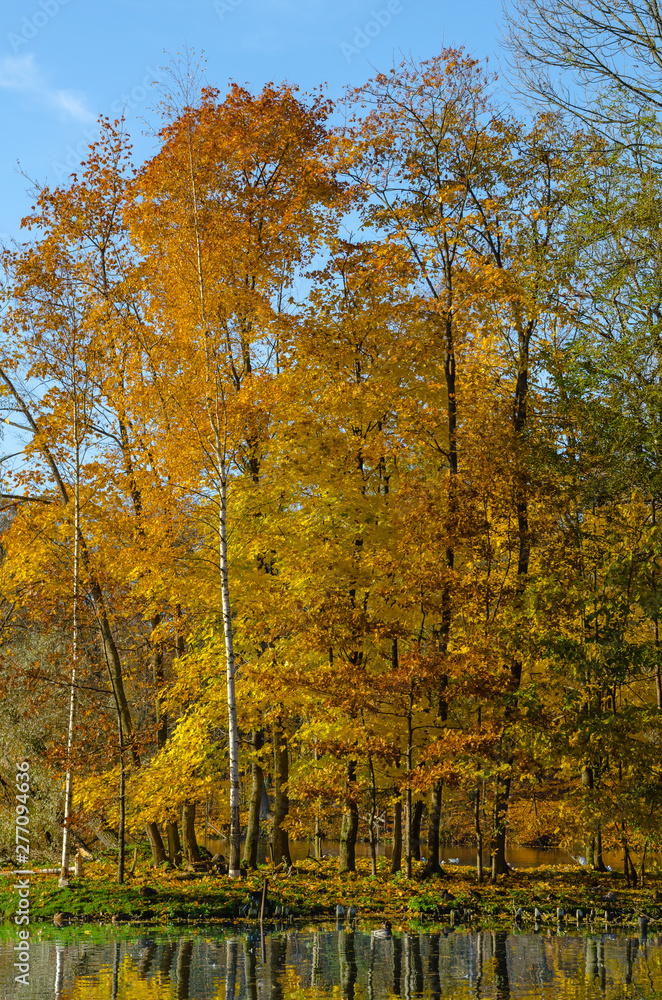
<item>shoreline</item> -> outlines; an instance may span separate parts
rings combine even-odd
[[[415,863],[412,879],[390,874],[390,866],[379,864],[377,877],[371,876],[369,863],[357,859],[357,872],[339,874],[336,861],[298,861],[291,875],[275,872],[271,865],[263,865],[239,881],[204,871],[157,870],[145,864],[121,886],[115,882],[115,865],[104,859],[87,863],[83,877],[71,879],[69,887],[58,888],[58,875],[33,869],[30,890],[30,925],[48,922],[58,925],[92,923],[120,925],[178,926],[258,924],[265,878],[267,882],[265,925],[335,920],[338,906],[342,908],[341,919],[346,921],[353,906],[358,922],[375,922],[386,918],[429,926],[519,926],[523,929],[535,927],[537,912],[539,928],[577,927],[577,914],[580,910],[579,926],[637,927],[643,918],[652,931],[662,924],[662,872],[656,871],[646,877],[644,888],[628,888],[623,874],[616,872],[599,873],[574,866],[550,866],[517,870],[494,885],[486,881],[477,885],[475,869],[456,865],[442,876],[422,878],[423,863]],[[0,911],[6,926],[12,923],[17,903],[12,872],[0,871]]]

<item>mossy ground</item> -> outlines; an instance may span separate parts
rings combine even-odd
[[[282,919],[327,918],[335,914],[337,904],[356,907],[360,919],[374,920],[391,915],[399,921],[428,919],[447,923],[453,919],[453,910],[479,924],[511,924],[516,910],[522,908],[525,922],[532,919],[535,906],[542,912],[544,921],[556,923],[557,906],[564,909],[568,919],[574,921],[576,909],[595,909],[601,922],[607,907],[612,923],[636,919],[641,913],[649,917],[653,926],[662,921],[662,875],[659,871],[647,877],[644,888],[628,889],[621,873],[600,874],[573,866],[546,867],[517,870],[494,885],[486,882],[478,886],[474,868],[453,866],[444,878],[422,878],[423,864],[414,863],[414,876],[409,880],[401,873],[391,876],[389,862],[381,858],[377,877],[371,877],[369,862],[359,859],[356,873],[339,874],[336,860],[317,862],[310,859],[296,863],[296,873],[284,877],[266,865],[239,881],[212,874],[182,882],[180,872],[154,869],[146,862],[140,862],[134,875],[118,886],[115,866],[108,858],[87,863],[82,879],[72,878],[68,888],[58,889],[58,875],[37,873],[30,876],[30,921],[52,921],[56,913],[67,913],[85,921],[108,922],[119,916],[159,924],[245,921],[256,914],[245,912],[250,892],[259,893],[266,877],[269,881],[270,916]],[[0,914],[5,921],[13,921],[18,896],[13,887],[17,877],[6,871],[0,873]],[[145,887],[156,892],[144,896]],[[605,900],[606,893],[613,893],[615,898]]]

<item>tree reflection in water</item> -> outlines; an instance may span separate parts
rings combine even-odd
[[[397,996],[407,1000],[557,1000],[621,1000],[630,993],[641,1000],[662,996],[662,938],[651,937],[644,943],[631,935],[528,933],[509,934],[505,931],[403,932],[396,930],[391,939],[374,938],[368,930],[319,926],[304,930],[288,927],[262,935],[257,927],[242,933],[217,929],[180,935],[152,933],[149,937],[115,940],[102,933],[94,943],[81,937],[72,941],[43,941],[31,955],[32,1000],[136,1000],[341,1000],[386,1000]],[[13,995],[10,976],[11,944],[0,946],[0,995]]]
[[[350,1000],[354,1000],[355,992],[355,986],[358,974],[355,951],[354,932],[341,930],[338,934],[338,947],[340,979],[341,996]]]
[[[427,972],[430,995],[431,1000],[441,1000],[440,957],[440,936],[435,934],[430,936],[429,943]]]
[[[140,979],[147,979],[151,968],[157,953],[157,946],[155,941],[151,940],[147,940],[144,944],[144,949],[141,955],[137,968],[137,973]]]
[[[114,953],[113,960],[113,969],[111,993],[111,1000],[118,1000],[119,980],[119,974],[121,947],[120,942],[115,942],[113,946]]]
[[[269,995],[272,1000],[283,1000],[284,995],[283,986],[283,979],[286,968],[287,938],[283,935],[274,935],[269,937],[267,945],[268,965],[268,976],[270,983],[270,991]]]
[[[193,940],[189,938],[181,938],[177,958],[177,969],[176,974],[177,990],[176,994],[177,1000],[189,1000],[191,962],[193,951]]]
[[[246,1000],[258,1000],[258,991],[256,971],[257,958],[256,955],[256,950],[259,946],[257,935],[253,933],[245,937],[243,941],[243,955],[244,977]]]
[[[393,983],[392,991],[395,996],[401,996],[402,964],[402,940],[397,936],[392,937],[393,959],[392,983]]]
[[[56,943],[55,969],[55,984],[54,986],[55,1000],[60,1000],[63,983],[65,947],[62,943]]]
[[[421,950],[421,935],[417,934],[410,937],[410,948],[413,979],[413,993],[416,995],[422,995],[424,987],[424,981],[423,966]]]
[[[493,933],[493,949],[495,968],[494,974],[495,976],[496,1000],[510,1000],[511,995],[507,953],[507,943],[508,934],[504,931],[499,931]]]

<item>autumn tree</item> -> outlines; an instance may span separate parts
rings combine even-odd
[[[40,190],[34,213],[25,224],[39,227],[44,234],[23,250],[5,254],[11,297],[5,320],[7,331],[25,353],[7,356],[3,379],[33,438],[26,451],[36,464],[19,475],[28,483],[42,482],[40,468],[44,469],[63,504],[70,504],[72,476],[66,471],[75,430],[71,407],[72,345],[76,345],[76,364],[84,369],[89,390],[86,402],[86,430],[89,449],[84,471],[86,512],[80,542],[83,573],[95,607],[104,653],[108,658],[111,683],[135,767],[140,763],[139,743],[132,740],[134,724],[125,685],[126,664],[122,663],[117,636],[117,621],[132,621],[137,628],[128,646],[141,651],[148,645],[156,614],[164,609],[164,589],[153,586],[158,567],[173,549],[167,538],[173,522],[163,515],[170,509],[151,461],[149,429],[141,417],[140,400],[143,387],[139,338],[142,320],[137,261],[121,216],[126,204],[130,149],[120,123],[105,122],[101,141],[93,147],[81,173],[65,188]],[[51,388],[33,404],[21,390],[12,373],[20,363],[29,378],[39,378]],[[156,862],[166,857],[158,828],[148,819],[148,832]],[[145,572],[136,576],[136,565],[145,565]]]
[[[205,494],[210,512],[216,510],[219,576],[215,584],[224,630],[229,728],[231,842],[230,874],[239,873],[238,739],[235,698],[235,640],[231,602],[228,544],[228,501],[235,478],[245,476],[257,488],[269,435],[269,390],[278,367],[284,296],[295,275],[314,254],[330,223],[338,188],[333,179],[325,122],[331,106],[320,94],[301,101],[291,87],[269,85],[256,97],[234,84],[223,101],[215,88],[204,89],[198,105],[185,107],[161,130],[161,150],[142,170],[134,190],[133,235],[145,258],[149,275],[151,332],[145,342],[158,384],[161,461],[174,471],[179,487]],[[183,431],[184,449],[166,429],[174,424]]]
[[[657,727],[653,712],[662,705],[659,660],[659,555],[657,542],[659,499],[658,447],[659,403],[659,303],[658,254],[659,178],[639,152],[636,127],[629,147],[613,149],[594,135],[592,156],[576,202],[574,225],[582,240],[577,262],[582,291],[573,321],[548,351],[547,367],[553,382],[558,446],[548,460],[560,485],[563,507],[559,516],[558,551],[546,580],[540,580],[540,598],[545,615],[550,662],[574,678],[566,696],[571,704],[563,754],[581,776],[582,819],[588,831],[587,858],[601,869],[603,822],[619,823],[624,841],[627,809],[621,809],[618,821],[611,811],[629,761],[645,759],[647,741]],[[556,618],[550,595],[559,576],[565,579],[566,597]],[[651,804],[658,794],[647,786]]]
[[[425,322],[426,349],[438,363],[436,408],[418,424],[419,439],[432,449],[446,469],[444,558],[446,573],[443,606],[427,628],[442,662],[448,659],[452,641],[456,581],[461,574],[461,505],[459,471],[471,475],[471,466],[462,467],[462,433],[469,425],[459,410],[462,387],[461,359],[481,350],[479,344],[493,338],[501,344],[497,378],[511,378],[510,414],[503,414],[512,429],[505,434],[522,485],[510,493],[510,513],[517,526],[513,565],[517,570],[512,599],[521,604],[529,569],[531,549],[524,443],[529,409],[530,355],[532,340],[545,310],[554,310],[564,265],[555,262],[560,246],[555,234],[564,217],[564,200],[560,193],[567,168],[559,147],[568,140],[553,120],[541,117],[530,130],[498,113],[490,103],[491,82],[478,62],[453,49],[419,67],[410,62],[377,77],[355,93],[355,103],[366,110],[357,121],[351,171],[366,193],[366,220],[408,256]],[[494,826],[494,875],[505,870],[505,817],[511,779],[506,775],[496,791]],[[435,867],[439,788],[432,792],[429,854]],[[510,688],[518,689],[522,675],[522,657],[514,646],[510,655]],[[448,671],[440,669],[437,700],[440,722],[446,716]]]

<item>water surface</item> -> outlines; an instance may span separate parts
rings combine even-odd
[[[508,844],[506,851],[506,860],[515,868],[527,868],[548,865],[577,865],[575,858],[562,848],[546,848],[530,847]],[[441,860],[444,865],[456,864],[472,866],[476,865],[476,848],[470,845],[453,845],[441,849]],[[293,861],[301,860],[313,855],[313,845],[306,841],[289,841],[290,853]],[[228,841],[218,838],[208,838],[206,842],[208,848],[212,853],[228,854]],[[603,857],[606,865],[611,865],[614,869],[623,870],[623,854],[613,854],[606,852]],[[390,858],[392,854],[392,842],[380,841],[376,848],[379,856]],[[325,854],[337,857],[339,850],[338,841],[324,841],[322,847]],[[366,858],[370,856],[370,845],[359,840],[356,845],[356,856]],[[258,849],[258,862],[263,863],[270,859],[266,842],[260,841]],[[647,856],[647,865],[662,864],[662,854],[649,854]],[[484,851],[483,862],[485,870],[489,870],[490,860],[489,851]],[[421,853],[424,858],[427,851],[422,843]]]
[[[134,929],[86,928],[59,934],[51,927],[41,933],[35,928],[31,939],[29,984],[25,986],[14,983],[12,942],[6,936],[0,946],[0,997],[5,1000],[245,1000],[322,1000],[380,1000],[394,997],[469,1000],[578,1000],[639,998],[646,1000],[662,997],[662,937],[650,936],[643,942],[632,936],[573,932],[564,935],[461,930],[441,933],[395,931],[391,940],[377,939],[369,928],[341,929],[326,925],[303,929],[285,928],[261,936],[258,930],[137,933]]]

